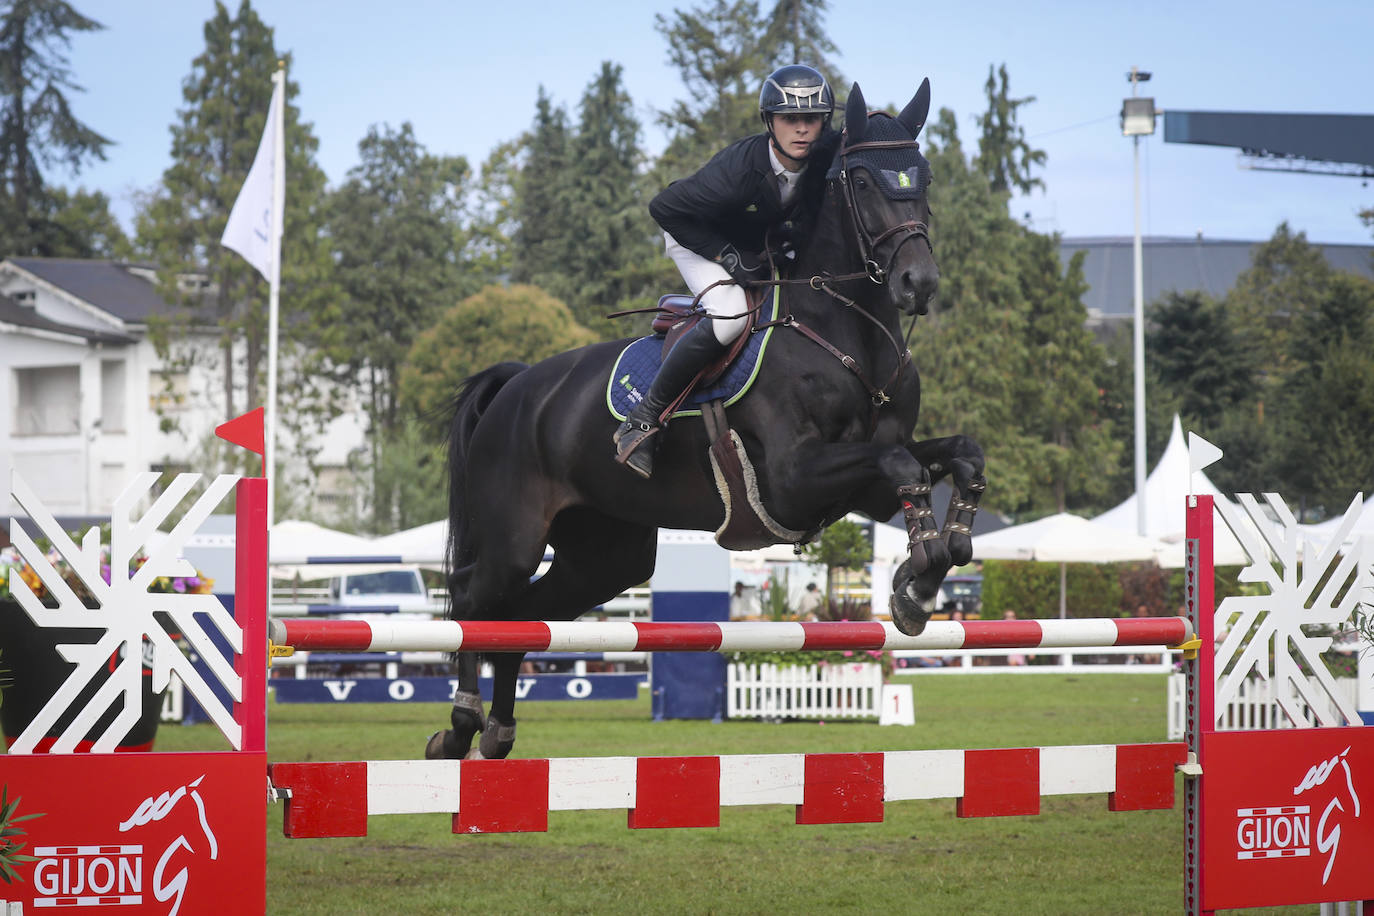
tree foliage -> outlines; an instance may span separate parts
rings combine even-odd
[[[807,562],[826,567],[826,597],[833,607],[836,603],[835,578],[839,569],[860,570],[873,559],[873,544],[866,535],[864,527],[847,519],[840,519],[823,530],[817,539],[807,544],[803,549],[803,556]]]
[[[762,43],[769,53],[768,70],[792,64],[803,64],[814,67],[824,74],[832,87],[845,85],[845,80],[833,58],[839,51],[826,32],[824,21],[829,7],[827,0],[777,0],[767,18],[766,30]]]
[[[327,224],[334,264],[333,275],[343,294],[316,313],[311,328],[319,343],[317,368],[335,384],[354,392],[367,413],[371,470],[378,473],[416,455],[412,450],[393,457],[382,454],[389,444],[405,446],[399,405],[400,377],[408,352],[419,335],[434,324],[444,307],[461,293],[464,195],[469,169],[464,158],[430,155],[418,141],[409,122],[396,129],[373,126],[359,144],[359,164],[349,170],[346,181],[329,198]],[[400,510],[398,486],[404,473],[375,477],[372,488],[373,530],[387,530]]]
[[[984,144],[974,156],[964,151],[953,112],[942,108],[925,133],[933,175],[934,244],[942,275],[938,300],[930,315],[917,320],[915,355],[924,380],[918,438],[965,433],[981,441],[988,455],[988,476],[995,482],[986,502],[1005,511],[1035,515],[1051,511],[1101,505],[1111,494],[1099,468],[1111,465],[1120,447],[1097,381],[1107,357],[1085,326],[1086,314],[1080,300],[1086,288],[1080,262],[1059,263],[1057,239],[1021,228],[1008,214],[1009,191],[984,166],[1002,155]],[[1000,115],[1004,134],[1018,136],[1015,104]],[[995,117],[999,101],[994,96],[984,122]]]
[[[977,159],[978,168],[987,178],[994,192],[1019,191],[1026,194],[1037,187],[1044,188],[1044,180],[1031,174],[1033,169],[1044,165],[1048,155],[1043,151],[1031,148],[1018,121],[1018,112],[1022,107],[1035,101],[1034,95],[1016,99],[1010,98],[1009,79],[1005,63],[994,71],[991,66],[985,87],[988,109],[977,118],[981,131],[980,147]]]
[[[57,190],[48,186],[43,171],[59,165],[76,174],[88,159],[104,159],[106,147],[113,142],[76,118],[71,110],[68,93],[82,91],[71,75],[66,54],[72,33],[93,31],[105,28],[62,0],[18,0],[6,4],[0,16],[0,254],[51,256],[67,255],[90,256],[90,246],[72,234],[73,225],[55,218],[62,202]]]
[[[668,45],[670,62],[677,69],[687,94],[659,115],[659,122],[673,135],[661,161],[673,177],[691,173],[727,144],[760,130],[757,100],[761,81],[770,71],[771,56],[763,52],[762,42],[767,29],[755,0],[717,0],[692,10],[674,10],[670,16],[655,14],[655,27]]]
[[[220,1],[204,27],[205,50],[193,60],[191,72],[182,83],[183,108],[172,126],[172,161],[150,203],[136,218],[138,245],[152,256],[159,268],[159,289],[164,299],[182,307],[179,323],[164,327],[155,337],[162,355],[170,356],[172,342],[186,324],[219,328],[218,356],[200,352],[196,357],[219,367],[226,419],[238,415],[248,406],[261,404],[268,332],[266,281],[238,255],[219,244],[228,215],[247,175],[263,134],[272,93],[271,73],[291,57],[276,50],[272,31],[245,0],[233,16]],[[322,245],[320,207],[325,178],[313,158],[319,142],[290,101],[300,92],[296,82],[286,80],[285,139],[286,200],[282,252],[282,326],[286,346],[290,347],[294,316],[329,298],[327,250]]]
[[[401,398],[409,413],[435,423],[447,421],[446,413],[463,379],[492,364],[503,361],[536,362],[560,352],[596,342],[596,335],[576,322],[567,306],[536,287],[518,284],[507,287],[491,285],[476,294],[441,311],[432,326],[418,336],[410,351],[401,376]]]

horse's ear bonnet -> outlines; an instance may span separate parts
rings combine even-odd
[[[878,112],[866,115],[863,97],[856,83],[851,90],[846,109],[846,136],[828,174],[827,179],[837,179],[842,165],[847,168],[862,167],[868,170],[879,183],[885,196],[893,200],[917,199],[926,195],[931,179],[930,164],[920,151],[915,137],[923,126],[929,106],[929,81],[925,80],[911,101],[897,118]],[[910,145],[862,149],[847,154],[844,150],[857,144],[883,141],[908,141]]]

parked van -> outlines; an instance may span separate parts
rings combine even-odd
[[[330,579],[330,598],[332,603],[344,606],[393,607],[403,611],[431,611],[432,607],[420,569],[416,566],[397,566],[397,567],[358,573],[347,573]]]

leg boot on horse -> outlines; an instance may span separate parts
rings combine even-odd
[[[661,416],[671,403],[691,385],[696,376],[727,349],[728,345],[718,341],[711,320],[703,320],[684,334],[666,357],[647,394],[615,432],[613,441],[617,448],[616,461],[625,465],[647,480],[652,475],[654,451],[658,441],[652,439],[662,426]]]

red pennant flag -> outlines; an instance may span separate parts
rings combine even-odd
[[[218,426],[215,431],[218,437],[260,455],[265,455],[264,417],[266,408],[259,407],[247,413]],[[267,471],[264,466],[264,477]]]

